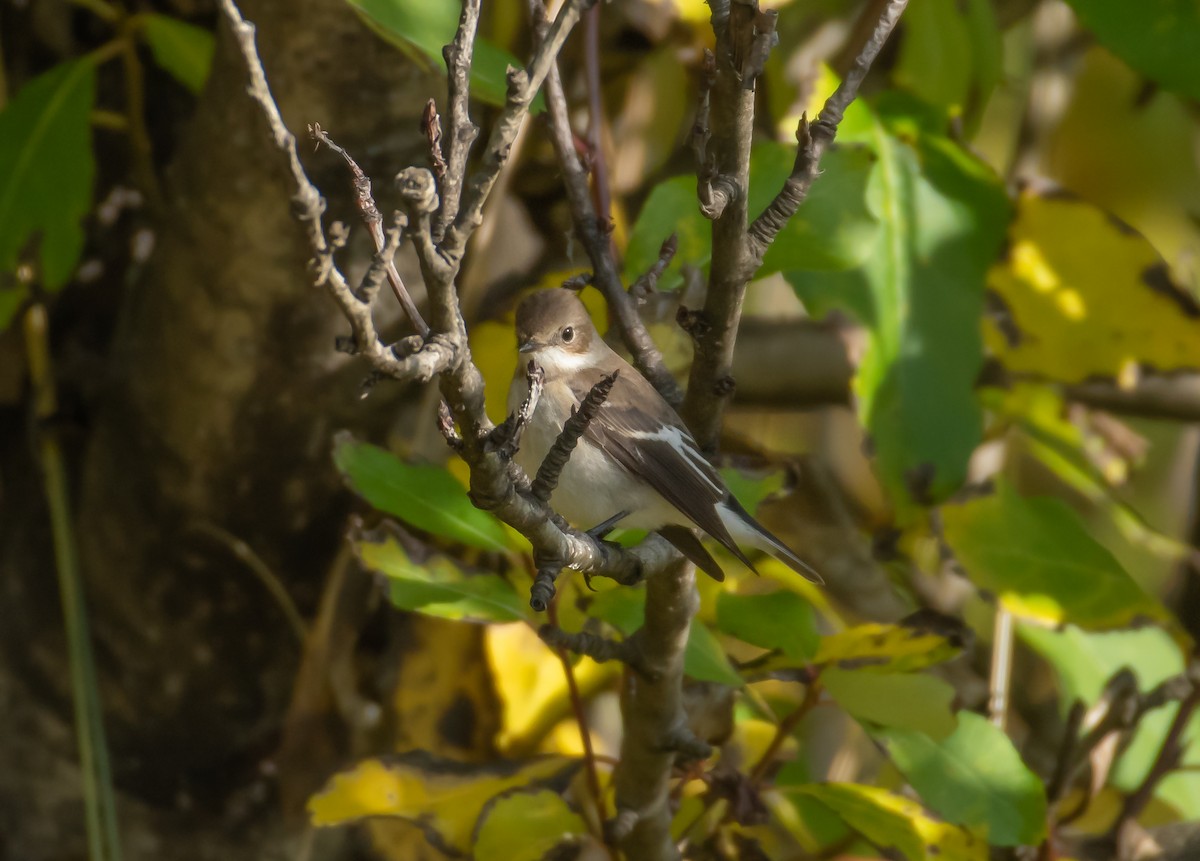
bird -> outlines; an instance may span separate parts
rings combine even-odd
[[[535,473],[567,421],[596,383],[616,373],[611,391],[588,426],[566,464],[550,501],[552,509],[578,528],[622,526],[659,533],[702,570],[721,581],[724,572],[692,532],[693,526],[714,539],[751,570],[758,572],[742,547],[764,550],[810,581],[823,583],[819,574],[746,511],[726,486],[718,470],[707,460],[683,421],[656,389],[601,338],[580,298],[569,288],[548,288],[530,293],[517,307],[515,323],[519,361],[508,395],[509,410],[514,411],[529,394],[527,367],[541,367],[544,388],[522,433],[515,460],[530,475]]]

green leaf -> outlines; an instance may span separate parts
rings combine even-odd
[[[861,147],[841,147],[828,151],[821,162],[822,172],[804,203],[772,245],[756,278],[787,269],[824,271],[842,269],[860,264],[871,248],[879,227],[866,204],[866,185],[873,158],[869,151]],[[706,269],[711,258],[711,223],[699,212],[695,176],[683,176],[669,179],[654,188],[639,213],[626,254],[625,270],[632,279],[651,267],[658,258],[661,243],[673,232],[678,235],[677,261]],[[767,207],[791,172],[796,148],[773,142],[756,144],[751,157],[749,206],[752,217]],[[679,267],[670,267],[659,282],[659,289],[671,290],[683,282]]]
[[[908,861],[986,861],[988,854],[987,844],[963,829],[934,819],[926,814],[916,802],[879,788],[865,785],[829,783],[799,787],[788,791],[813,797],[842,817],[849,825],[878,847],[887,847],[902,854]]]
[[[785,590],[767,594],[741,595],[728,592],[720,592],[717,599],[717,626],[722,632],[764,649],[778,649],[792,660],[805,660],[816,654],[820,639],[816,629],[816,618],[812,605],[796,594]]]
[[[886,675],[859,671],[849,671],[832,668],[821,673],[822,684],[843,709],[857,720],[882,727],[892,727],[940,739],[949,735],[955,730],[955,718],[951,708],[955,695],[955,689],[945,681],[929,675],[911,674]]]
[[[854,382],[859,414],[875,445],[878,472],[893,501],[901,507],[940,500],[962,485],[968,459],[981,438],[982,418],[973,388],[983,361],[980,329],[986,273],[1003,240],[1009,207],[1003,187],[991,171],[946,139],[920,131],[921,118],[902,115],[893,119],[902,136],[894,136],[877,121],[871,141],[878,158],[868,185],[868,202],[881,223],[876,243],[861,269],[820,274],[787,272],[787,278],[812,312],[842,307],[855,315],[869,330],[869,347]]]
[[[509,622],[526,619],[527,605],[507,581],[492,573],[468,574],[446,556],[434,555],[419,564],[411,559],[394,535],[381,538],[363,538],[356,543],[356,550],[365,566],[388,577],[392,602],[399,608],[441,618],[460,620],[464,619],[489,622]]]
[[[149,46],[156,63],[194,93],[199,93],[208,77],[214,52],[215,40],[212,34],[207,30],[172,17],[154,13],[146,13],[138,17],[141,22],[141,34]]]
[[[1087,628],[1110,628],[1126,625],[1136,619],[1164,618],[1164,610],[1132,580],[1112,554],[1089,535],[1077,513],[1060,500],[1045,497],[1023,498],[1006,483],[1000,483],[992,495],[942,509],[945,537],[969,577],[980,587],[995,594],[1015,615],[1049,624],[1068,622]]]
[[[883,744],[893,762],[929,807],[951,822],[985,832],[990,844],[1001,846],[1035,845],[1045,837],[1047,803],[1042,780],[1026,766],[1007,735],[980,715],[965,711],[959,713],[957,729],[947,737],[936,740],[921,732],[898,728],[880,729],[871,734]]]
[[[1060,703],[1063,713],[1076,699],[1090,706],[1098,700],[1107,680],[1124,667],[1130,669],[1137,678],[1139,690],[1147,691],[1171,676],[1183,672],[1185,659],[1180,647],[1167,632],[1153,626],[1134,630],[1090,633],[1071,625],[1056,631],[1021,623],[1017,628],[1020,638],[1055,667],[1061,689]],[[1176,703],[1149,712],[1139,721],[1132,738],[1114,767],[1109,781],[1122,791],[1131,791],[1141,784],[1159,751],[1178,708]],[[1175,807],[1185,819],[1200,819],[1200,772],[1188,771],[1175,774],[1157,786],[1155,796]],[[1200,764],[1200,750],[1193,744],[1185,754],[1184,763]],[[1200,716],[1193,716],[1189,738],[1200,738]]]
[[[1000,78],[1001,62],[1001,39],[989,0],[969,0],[965,4],[954,0],[914,0],[905,12],[904,36],[894,74],[895,81],[925,101],[940,107],[951,115],[961,115],[970,106],[981,107]]]
[[[343,432],[334,437],[334,462],[355,491],[378,509],[395,516],[418,529],[481,549],[500,552],[507,550],[507,537],[500,523],[490,514],[474,507],[461,484],[445,469],[437,466],[407,464],[386,450],[354,439],[350,434]]]
[[[1136,3],[1129,0],[1068,0],[1084,25],[1093,31],[1099,41],[1134,69],[1167,89],[1193,99],[1200,99],[1200,8],[1194,0],[1145,0]]]
[[[479,823],[472,854],[473,861],[540,861],[550,852],[565,842],[574,841],[588,834],[588,827],[580,816],[571,809],[561,795],[550,790],[542,790],[537,792],[519,792],[501,797],[486,807]]]
[[[387,40],[407,51],[415,50],[422,58],[446,72],[442,48],[454,39],[462,5],[456,0],[346,0],[372,28]],[[471,95],[489,104],[503,105],[507,98],[507,67],[523,68],[524,64],[507,52],[485,39],[477,38],[474,45],[471,79]],[[535,113],[541,110],[542,97],[539,93],[531,109]]]
[[[94,102],[95,70],[86,58],[62,63],[26,84],[0,113],[0,272],[14,272],[21,252],[33,236],[40,234],[41,284],[54,291],[65,284],[78,262],[85,241],[81,221],[91,207],[94,170],[89,117]],[[5,301],[11,316],[20,300]]]
[[[720,472],[726,486],[747,511],[754,513],[763,501],[782,489],[786,472],[782,469],[773,470],[765,474],[752,475],[735,468],[721,468]]]
[[[716,682],[740,688],[745,682],[731,664],[715,634],[705,624],[694,620],[690,628],[684,656],[686,674],[697,680]],[[588,608],[589,615],[609,623],[625,637],[629,637],[642,626],[645,613],[645,589],[641,587],[618,587],[599,593]]]
[[[684,670],[687,675],[699,681],[709,681],[740,688],[745,682],[731,664],[717,636],[704,624],[694,619],[689,629],[684,658]]]

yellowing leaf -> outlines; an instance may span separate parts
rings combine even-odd
[[[867,623],[842,632],[823,637],[813,663],[830,665],[849,670],[860,669],[886,673],[911,672],[952,659],[962,652],[962,648],[942,635],[918,628],[894,624]]]
[[[1200,303],[1174,282],[1164,261],[1145,238],[1107,213],[1081,200],[1063,195],[1040,195],[1026,191],[1020,197],[1006,257],[989,275],[994,312],[984,323],[985,344],[1011,371],[1073,383],[1095,376],[1110,376],[1126,384],[1135,382],[1138,367],[1147,366],[1163,372],[1200,366]]]
[[[558,656],[540,640],[532,628],[524,624],[491,626],[486,635],[486,650],[495,686],[503,708],[502,727],[497,742],[502,750],[534,748],[551,728],[570,712],[565,672]],[[573,668],[583,696],[598,689],[620,671],[616,664],[600,665],[585,656]]]
[[[963,829],[934,819],[915,802],[879,788],[856,784],[831,784],[799,786],[789,791],[811,796],[838,814],[853,828],[875,845],[900,851],[908,861],[986,861],[988,854],[987,843]]]
[[[391,757],[365,760],[349,770],[333,776],[324,789],[309,800],[308,809],[312,824],[319,827],[341,825],[369,817],[383,816],[403,819],[419,826],[433,845],[454,854],[465,854],[470,850],[472,833],[477,819],[489,800],[519,787],[545,786],[562,791],[579,762],[559,756],[498,765],[474,766],[437,758],[419,751]]]
[[[474,861],[539,861],[549,852],[565,842],[575,841],[587,833],[587,827],[582,818],[572,810],[558,793],[548,790],[543,790],[535,793],[518,792],[499,799],[489,807],[481,820],[472,855]]]

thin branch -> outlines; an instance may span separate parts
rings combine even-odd
[[[383,226],[383,217],[373,198],[371,180],[346,150],[335,143],[319,123],[309,124],[308,131],[312,138],[342,156],[351,173],[355,199],[362,218],[369,230],[378,252],[382,253],[388,244]],[[430,329],[416,307],[395,265],[394,255],[397,248],[393,248],[391,255],[384,258],[385,273],[392,291],[418,335],[424,338],[430,334]]]
[[[540,626],[537,633],[540,639],[553,649],[569,651],[573,653],[586,656],[599,663],[615,661],[633,666],[638,660],[638,651],[631,640],[615,640],[585,631],[575,632],[567,632],[553,624]]]
[[[598,217],[590,192],[587,172],[576,154],[565,95],[557,68],[553,65],[546,79],[545,95],[552,142],[561,170],[575,230],[592,264],[594,275],[592,283],[604,294],[613,320],[638,369],[674,407],[682,401],[682,393],[638,314],[636,303],[626,290],[611,251],[611,242],[603,221]],[[537,29],[545,11],[539,0],[529,0]]]
[[[444,48],[443,53],[447,68],[450,105],[449,145],[445,170],[440,180],[443,205],[437,216],[433,231],[434,240],[440,242],[449,226],[454,223],[458,213],[470,150],[479,133],[479,128],[472,121],[469,114],[470,75],[473,58],[473,48],[478,27],[481,0],[464,0],[454,40]]]
[[[854,99],[869,69],[900,18],[909,0],[889,0],[873,30],[842,82],[825,103],[816,122],[810,126],[806,115],[802,116],[796,132],[798,147],[792,172],[782,189],[766,210],[755,219],[748,232],[754,271],[760,266],[767,250],[779,232],[802,204],[819,171],[819,162],[825,150],[833,141],[846,109]]]
[[[528,364],[526,376],[528,389],[526,396],[518,409],[501,425],[494,429],[490,437],[490,442],[504,459],[511,459],[519,449],[522,434],[531,420],[541,396],[545,380],[544,371],[531,360]]]
[[[604,118],[600,66],[600,18],[601,6],[597,3],[588,10],[584,28],[584,61],[588,100],[588,139],[589,158],[596,211],[601,225],[605,225],[610,244],[609,253],[612,255],[611,234],[612,214],[608,170],[603,138]]]
[[[610,375],[605,376],[593,386],[580,405],[566,421],[562,430],[542,461],[532,485],[531,492],[534,498],[544,503],[548,502],[558,483],[562,472],[579,440],[607,398],[619,375],[619,371],[615,371]]]
[[[582,12],[597,0],[566,0],[545,36],[538,44],[526,69],[508,69],[506,105],[493,126],[481,158],[482,166],[467,182],[462,194],[462,204],[441,244],[442,253],[450,259],[460,259],[464,251],[467,237],[481,223],[483,206],[500,172],[507,160],[512,144],[534,98],[552,68],[571,30],[580,18]]]
[[[678,235],[673,231],[661,245],[658,258],[650,269],[637,278],[629,289],[630,295],[639,302],[645,302],[656,289],[658,280],[674,258],[678,248]]]

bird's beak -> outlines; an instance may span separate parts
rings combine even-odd
[[[540,345],[533,339],[531,338],[518,342],[518,353],[524,353],[531,352],[537,349]]]

